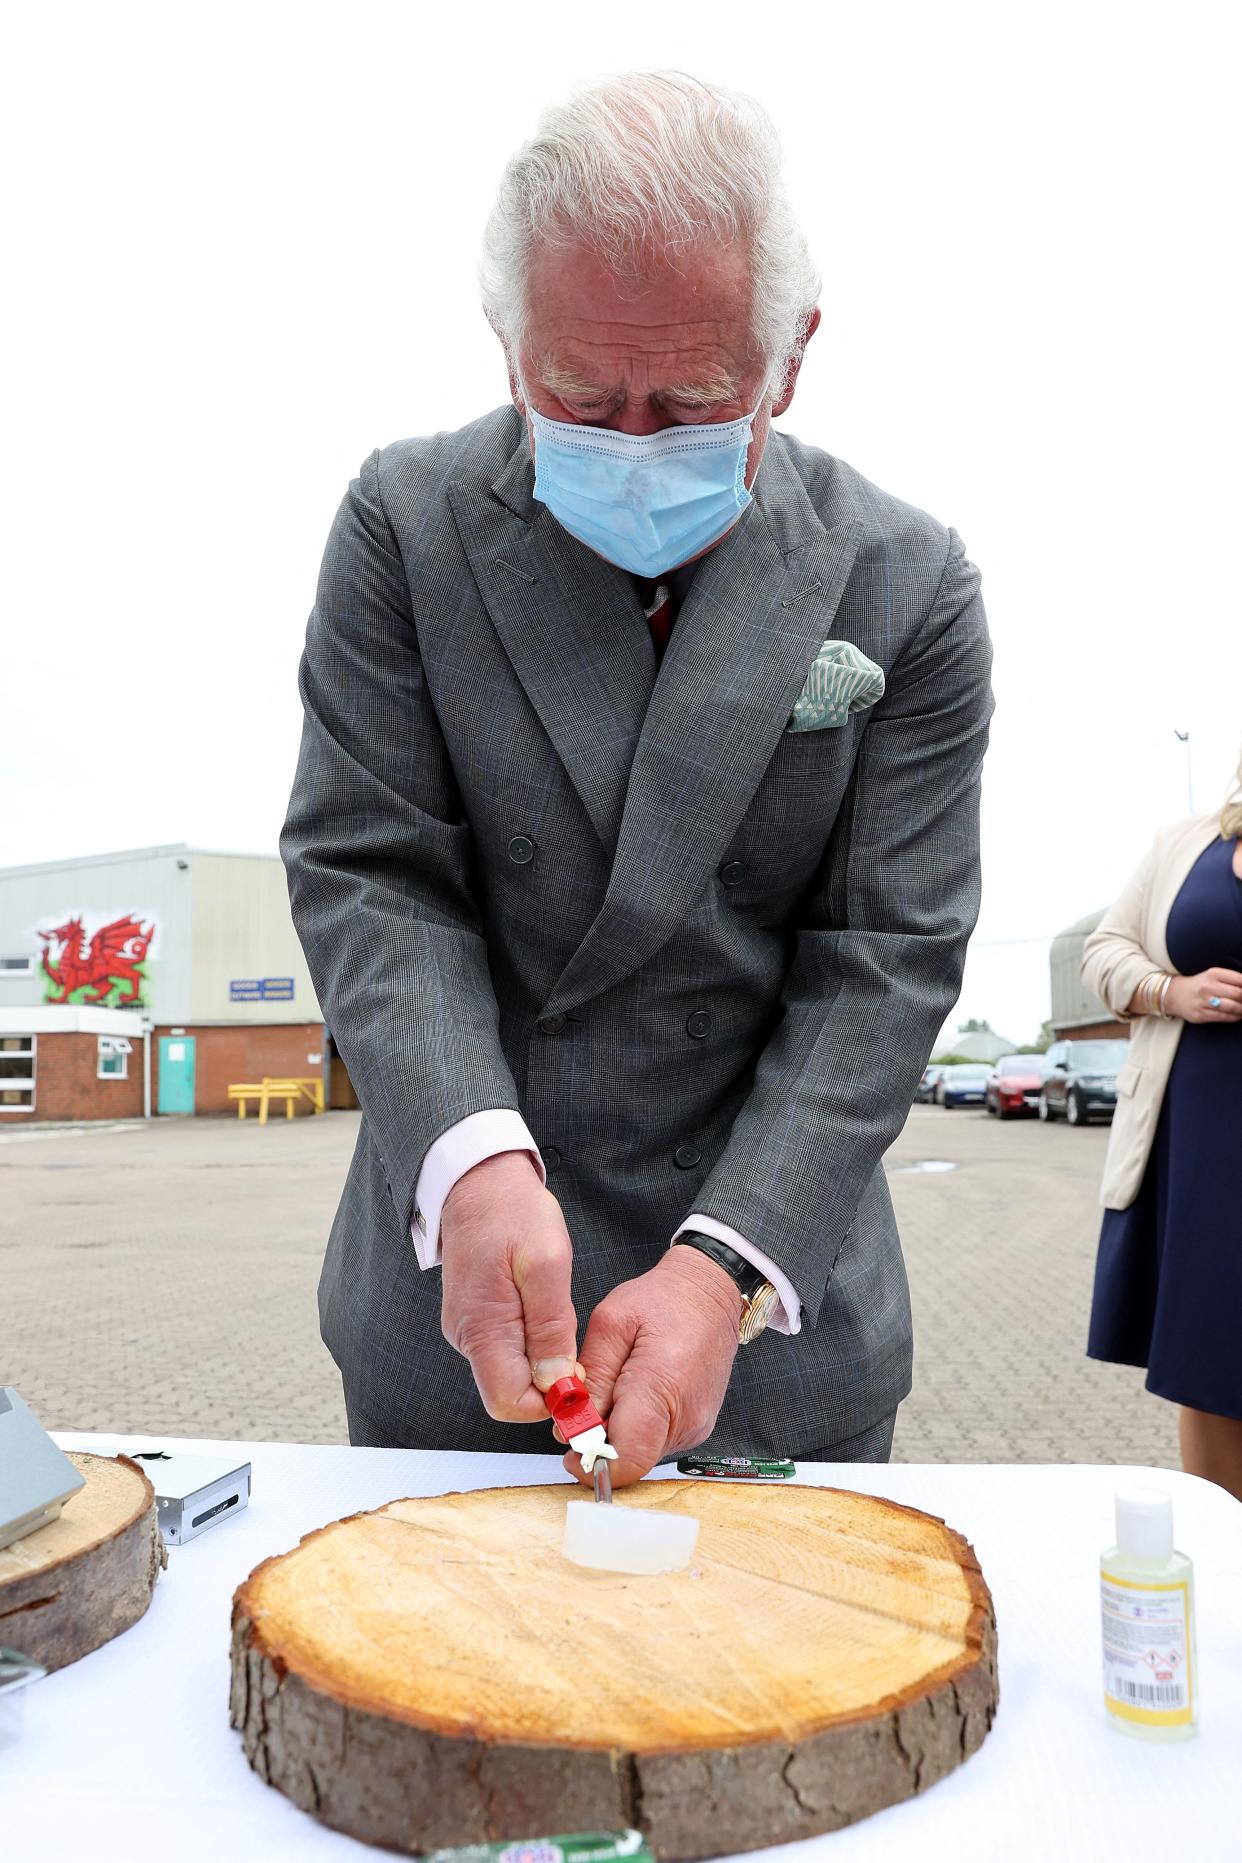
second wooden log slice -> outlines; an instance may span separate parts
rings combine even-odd
[[[998,1696],[991,1598],[969,1544],[937,1519],[883,1500],[834,1489],[654,1481],[628,1489],[616,1505],[695,1513],[703,1523],[691,1566],[670,1576],[636,1577],[577,1569],[559,1554],[568,1486],[504,1489],[400,1501],[315,1531],[293,1551],[262,1563],[234,1596],[232,1719],[260,1776],[334,1828],[411,1853],[449,1844],[637,1826],[661,1858],[701,1858],[831,1831],[929,1786],[976,1750],[992,1723]]]
[[[168,1562],[158,1523],[154,1488],[140,1465],[126,1456],[109,1457],[70,1451],[69,1458],[86,1483],[66,1501],[58,1518],[0,1551],[0,1644],[11,1646],[53,1671],[78,1660],[133,1625],[147,1611],[159,1572]]]

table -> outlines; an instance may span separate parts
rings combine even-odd
[[[876,1859],[988,1863],[1112,1863],[1113,1858],[1162,1855],[1190,1863],[1235,1863],[1242,1854],[1242,1816],[1237,1797],[1242,1751],[1242,1508],[1216,1486],[1175,1472],[1087,1466],[840,1465],[800,1465],[798,1480],[874,1492],[943,1516],[973,1543],[995,1596],[1002,1697],[997,1723],[978,1754],[925,1795],[833,1835],[752,1855],[796,1863],[873,1863]],[[158,1447],[248,1459],[254,1467],[249,1509],[171,1553],[146,1618],[120,1638],[27,1691],[19,1741],[0,1753],[0,1852],[16,1859],[41,1855],[109,1863],[156,1851],[179,1863],[276,1863],[287,1858],[366,1862],[382,1854],[321,1827],[252,1774],[227,1716],[230,1601],[234,1588],[265,1555],[287,1549],[313,1527],[397,1497],[564,1478],[555,1458],[57,1433],[61,1447],[97,1450]],[[1105,1722],[1101,1700],[1097,1561],[1112,1536],[1112,1494],[1122,1482],[1163,1486],[1173,1494],[1177,1544],[1196,1560],[1202,1722],[1198,1739],[1165,1747],[1126,1738]]]

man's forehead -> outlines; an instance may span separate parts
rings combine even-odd
[[[607,328],[638,335],[695,326],[732,332],[750,323],[753,287],[747,254],[737,247],[691,248],[674,259],[652,265],[641,277],[619,274],[594,252],[582,246],[536,246],[531,254],[528,284],[531,323]]]

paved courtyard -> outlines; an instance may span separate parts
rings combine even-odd
[[[329,1443],[347,1440],[337,1372],[318,1337],[315,1288],[323,1247],[355,1138],[358,1114],[259,1125],[254,1120],[160,1120],[123,1126],[0,1133],[0,1382],[17,1385],[47,1427]],[[886,1161],[912,1283],[916,1333],[915,1389],[899,1415],[894,1455],[902,1461],[1101,1461],[1177,1466],[1175,1412],[1143,1390],[1143,1372],[1091,1363],[1083,1355],[1098,1218],[1096,1195],[1107,1133],[917,1107]],[[908,1170],[923,1160],[952,1163],[951,1172]]]

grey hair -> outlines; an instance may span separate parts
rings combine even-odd
[[[800,357],[822,282],[780,180],[781,152],[774,125],[756,100],[676,71],[627,72],[577,88],[565,102],[544,109],[533,137],[508,161],[485,232],[479,273],[484,309],[513,363],[525,337],[528,309],[527,285],[532,248],[585,244],[614,272],[624,288],[639,289],[650,280],[653,264],[669,262],[704,239],[747,242],[752,272],[751,331],[753,348],[769,369],[768,399],[778,399],[790,366]]]

